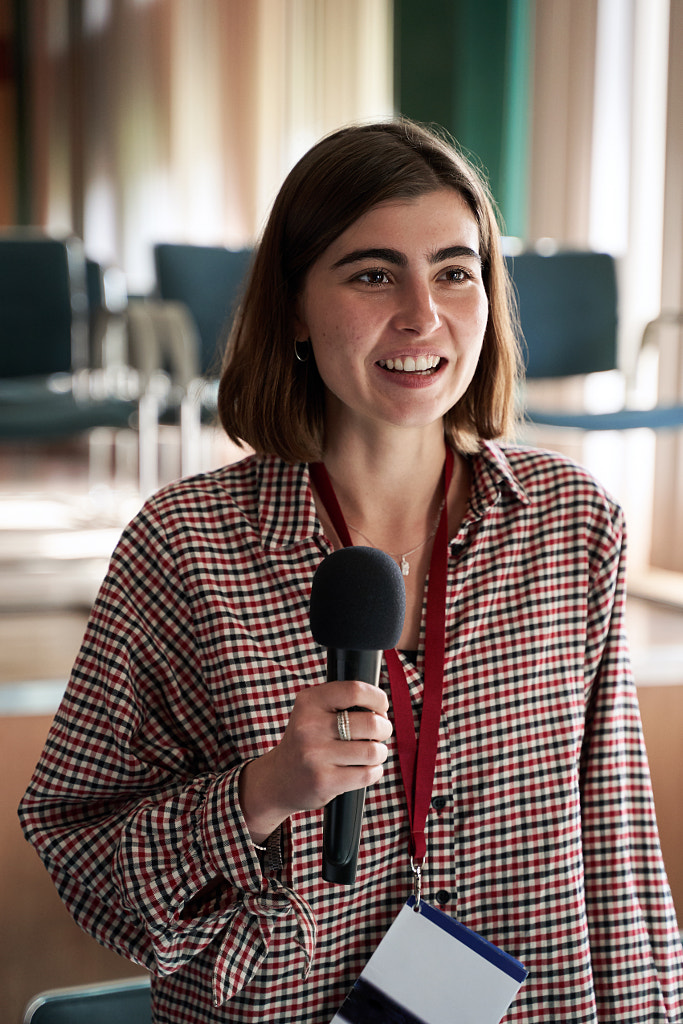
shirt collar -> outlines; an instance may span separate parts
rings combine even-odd
[[[311,490],[308,464],[289,464],[275,456],[266,455],[258,460],[260,471],[259,488],[259,526],[263,548],[289,549],[322,533]]]
[[[470,505],[474,516],[478,518],[485,513],[487,509],[498,503],[505,491],[522,504],[527,505],[531,502],[528,493],[516,475],[505,453],[504,447],[492,441],[483,441],[479,450],[471,459],[473,479]]]
[[[264,548],[290,549],[322,533],[311,489],[308,464],[289,464],[275,456],[264,456],[258,460],[260,470],[259,491],[259,527]],[[471,504],[472,513],[477,519],[499,501],[505,490],[522,504],[529,504],[529,496],[514,472],[502,447],[492,441],[483,441],[478,452],[471,457],[473,476]]]

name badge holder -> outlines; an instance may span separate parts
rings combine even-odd
[[[399,1021],[406,1024],[499,1024],[528,973],[521,963],[454,919],[423,901],[417,914],[412,895],[403,907],[373,954],[330,1024],[366,1024],[370,1022]]]

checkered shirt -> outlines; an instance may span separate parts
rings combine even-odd
[[[92,613],[68,688],[20,811],[26,835],[39,852],[73,917],[96,939],[151,971],[156,1021],[173,1024],[264,1023],[327,1024],[411,891],[407,811],[393,739],[384,778],[368,792],[356,885],[348,888],[321,880],[322,812],[301,812],[282,826],[282,871],[267,871],[251,841],[237,799],[241,767],[280,741],[297,690],[326,679],[326,653],[310,637],[308,607],[312,574],[331,547],[316,516],[307,466],[250,457],[240,464],[173,484],[152,498],[122,535]],[[663,1024],[682,1020],[681,953],[675,917],[659,849],[647,764],[624,631],[624,537],[621,511],[587,473],[559,455],[488,443],[471,459],[473,486],[469,509],[450,547],[446,632],[446,685],[433,797],[427,824],[428,856],[422,896],[524,962],[531,974],[503,1020],[528,1024]],[[417,666],[405,662],[417,722],[422,698],[424,615]]]

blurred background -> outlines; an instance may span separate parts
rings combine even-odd
[[[565,451],[591,468],[626,507],[630,535],[629,625],[663,846],[679,916],[683,922],[683,863],[680,801],[683,767],[683,358],[680,334],[683,285],[683,1],[677,0],[313,0],[0,0],[0,986],[6,1021],[14,1024],[30,996],[39,989],[137,973],[77,930],[19,832],[15,809],[37,758],[81,639],[88,611],[120,530],[150,492],[178,475],[211,468],[243,455],[214,427],[217,351],[270,205],[288,169],[320,136],[350,121],[382,118],[398,112],[445,128],[486,173],[500,212],[529,352],[530,379],[519,400],[530,414],[519,439]],[[546,357],[560,334],[575,358],[569,367],[537,365],[536,336]]]

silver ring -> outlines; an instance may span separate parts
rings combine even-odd
[[[337,712],[337,727],[340,740],[345,741],[351,741],[350,724],[347,708],[342,710]]]

